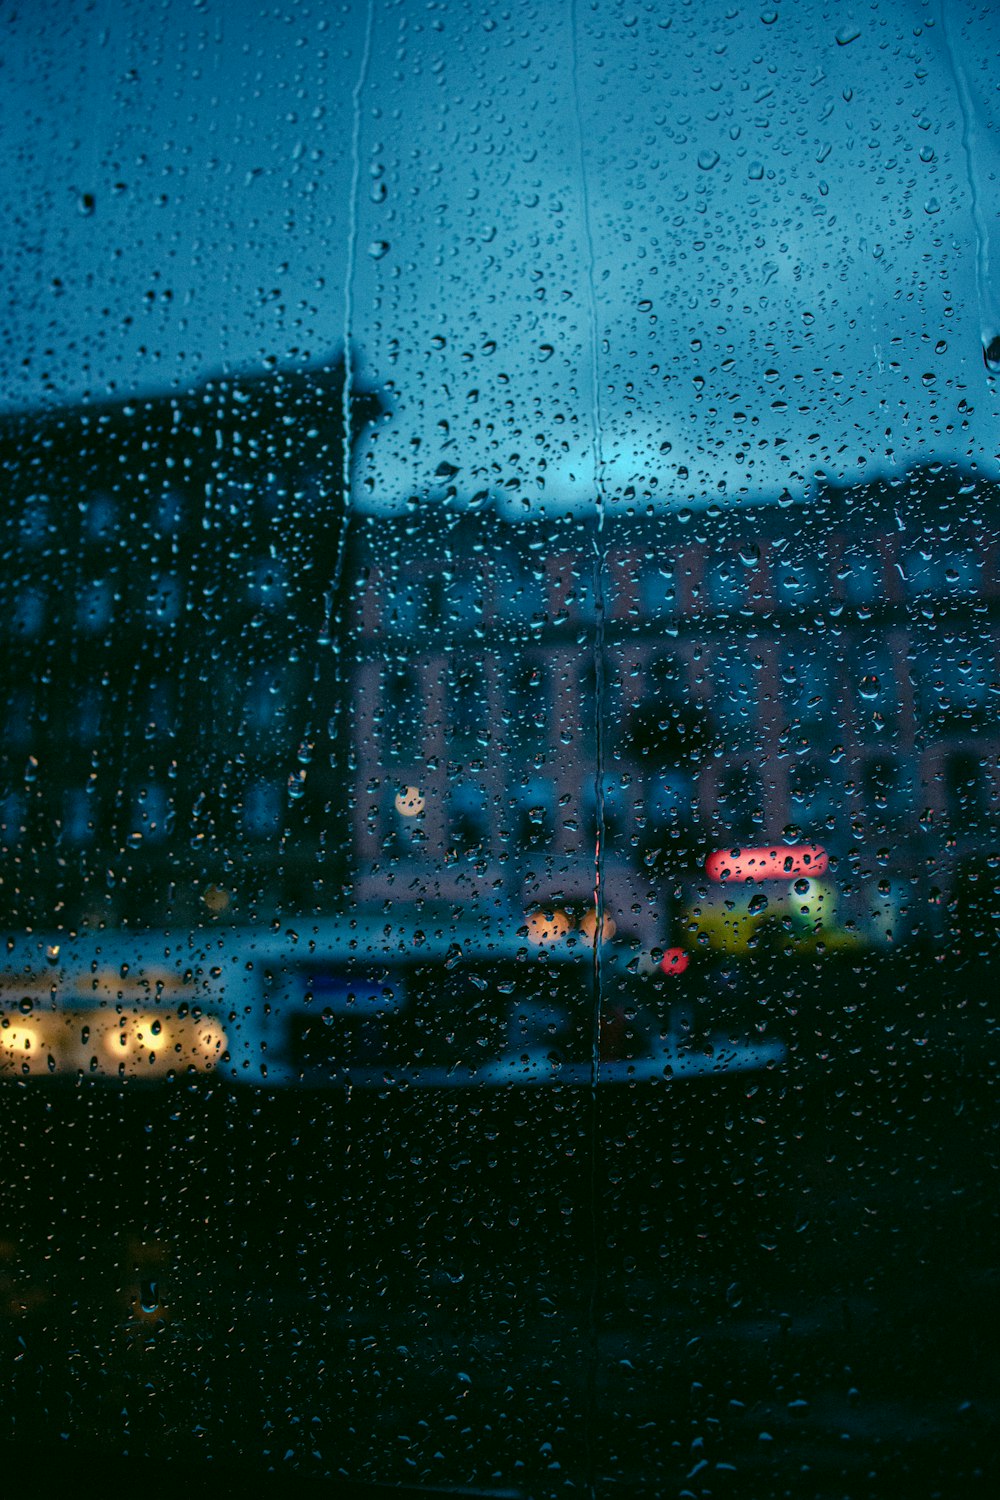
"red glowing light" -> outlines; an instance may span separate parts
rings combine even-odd
[[[790,847],[758,847],[715,851],[706,859],[706,873],[710,879],[717,881],[795,879],[805,876],[819,876],[828,869],[828,854],[820,845],[799,845]]]
[[[660,962],[660,968],[665,974],[679,975],[687,969],[689,962],[689,955],[682,947],[672,947],[666,949]]]

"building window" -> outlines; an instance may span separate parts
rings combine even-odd
[[[244,798],[242,822],[245,831],[251,839],[263,839],[274,835],[279,829],[285,789],[280,782],[257,780],[248,785]]]
[[[15,600],[12,617],[14,633],[21,638],[33,638],[41,632],[45,621],[46,607],[46,597],[42,589],[27,586],[19,591]]]
[[[81,632],[90,635],[97,634],[104,631],[110,625],[112,610],[112,591],[110,582],[105,579],[89,581],[82,588],[78,602],[77,619]]]
[[[488,700],[486,674],[483,661],[458,658],[453,662],[451,676],[450,713],[451,730],[456,739],[463,742],[482,736],[488,720]]]
[[[162,535],[173,535],[180,530],[184,517],[184,503],[182,497],[174,490],[168,489],[162,491],[156,502],[154,521],[156,531]]]
[[[823,721],[831,708],[831,688],[828,670],[829,663],[826,654],[814,648],[785,651],[782,655],[781,666],[782,698],[789,714],[801,723]]]
[[[117,520],[117,506],[113,497],[103,492],[97,492],[91,496],[86,505],[84,528],[87,541],[102,541],[110,537]]]
[[[420,685],[415,668],[407,664],[391,664],[385,668],[383,680],[382,709],[382,742],[384,754],[395,761],[405,761],[417,758],[423,746],[424,734],[424,714]]]
[[[455,852],[462,854],[484,852],[489,840],[489,812],[486,794],[482,788],[471,783],[463,782],[452,787],[448,800],[448,829],[449,841]]]
[[[284,700],[284,675],[279,668],[272,666],[257,669],[246,697],[244,713],[248,729],[258,733],[274,726],[279,714],[279,708]]]
[[[254,608],[264,610],[274,610],[285,604],[286,598],[286,590],[285,565],[278,559],[269,557],[260,559],[255,563],[251,571],[248,591],[250,601]]]
[[[829,763],[814,757],[805,756],[794,761],[789,772],[789,791],[792,821],[807,826],[819,823],[825,820],[832,810],[832,789]]]
[[[144,842],[159,842],[169,830],[169,803],[165,789],[162,785],[154,783],[140,788],[134,799],[132,817],[132,832],[141,835]]]
[[[712,710],[719,724],[731,732],[740,732],[757,721],[757,679],[744,648],[741,644],[728,647],[717,652],[708,674],[712,687]]]
[[[20,793],[11,793],[0,802],[0,835],[6,848],[16,845],[24,833],[24,822],[26,809],[25,798]]]
[[[821,592],[821,570],[816,560],[808,558],[785,559],[775,554],[772,558],[772,568],[776,598],[780,605],[790,609],[800,609],[813,605],[819,600]]]
[[[151,579],[146,604],[147,615],[152,623],[161,627],[175,624],[179,616],[181,605],[181,586],[179,580],[171,576]]]
[[[724,558],[707,562],[705,570],[705,592],[710,609],[714,611],[731,611],[740,609],[746,603],[748,575],[746,570],[736,558]]]
[[[29,743],[32,735],[32,717],[34,709],[32,693],[23,688],[17,688],[10,694],[5,715],[5,739],[8,746],[21,748]]]
[[[22,544],[31,548],[41,546],[48,530],[50,513],[48,496],[30,495],[24,503],[20,515],[20,533]]]
[[[977,831],[986,812],[987,796],[985,769],[979,757],[966,752],[955,752],[948,757],[945,769],[947,810],[950,821],[956,830],[971,832]]]
[[[869,645],[853,652],[850,659],[851,683],[859,731],[862,738],[868,740],[895,726],[899,707],[899,693],[894,660],[886,645]]]
[[[415,579],[387,587],[383,597],[383,625],[388,630],[412,637],[431,623],[431,590],[427,579]]]
[[[64,810],[64,834],[67,841],[75,845],[82,845],[92,840],[94,833],[94,798],[82,787],[68,789],[65,795]]]
[[[669,617],[673,615],[677,608],[677,591],[673,566],[661,564],[654,568],[644,568],[640,577],[640,602],[642,617],[647,618]]]
[[[881,559],[873,553],[851,550],[844,553],[837,574],[843,597],[850,604],[856,606],[869,606],[879,602],[881,591]]]
[[[494,575],[495,600],[497,613],[510,622],[519,624],[540,623],[545,619],[545,581],[543,572],[524,570],[512,563],[508,568],[498,567]]]
[[[482,623],[484,606],[482,582],[478,577],[445,575],[442,606],[445,626],[471,630]]]
[[[919,667],[921,708],[927,718],[941,725],[970,725],[974,727],[986,716],[990,694],[997,689],[996,671],[991,669],[993,656],[966,636],[958,636],[948,644],[933,647],[924,657]]]
[[[748,762],[730,764],[723,770],[719,779],[717,812],[725,838],[736,842],[750,840],[763,823],[761,779],[758,773]]]
[[[895,756],[882,755],[874,757],[865,763],[863,774],[863,789],[866,802],[875,812],[891,817],[898,815],[903,809],[905,791],[899,764]]]
[[[554,836],[555,795],[551,782],[544,777],[533,777],[517,788],[515,799],[517,820],[515,848],[537,850],[551,847]]]

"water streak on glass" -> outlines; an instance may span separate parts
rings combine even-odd
[[[603,441],[597,299],[595,280],[595,255],[584,134],[580,70],[580,27],[576,0],[570,0],[572,35],[573,98],[579,161],[579,184],[586,263],[586,298],[589,332],[591,402],[590,407],[590,442],[596,510],[592,563],[595,609],[593,648],[594,669],[595,821],[593,965],[592,969],[594,1005],[591,1020],[590,1200],[592,1253],[588,1312],[590,1351],[587,1390],[589,1413],[588,1432],[597,1415],[599,1351],[597,1314],[599,1221],[598,1192],[599,1115],[598,1102],[602,1016],[602,957],[605,921],[604,861],[606,828],[605,787],[605,581],[604,530],[606,507],[606,476]],[[588,1440],[588,1481],[592,1498],[596,1493],[596,1472],[592,1447]]]
[[[990,280],[990,232],[980,190],[978,156],[980,125],[965,69],[954,45],[949,26],[947,0],[940,0],[940,14],[947,58],[962,116],[962,141],[976,241],[975,270],[976,288],[984,355],[987,367],[993,371],[1000,367],[1000,316]]]
[[[362,100],[369,72],[374,16],[374,0],[370,0],[366,8],[364,37],[359,67],[352,94],[351,167],[343,296],[343,346],[344,374],[342,391],[343,463],[341,482],[342,513],[333,572],[326,601],[327,618],[323,633],[324,641],[331,638],[331,615],[336,609],[346,553],[351,511],[351,459],[354,316],[354,284],[357,252]],[[338,639],[333,639],[335,655],[339,650]]]

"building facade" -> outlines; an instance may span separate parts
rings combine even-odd
[[[882,940],[944,936],[959,874],[989,882],[998,811],[1000,604],[997,487],[954,469],[927,467],[854,489],[822,487],[807,501],[648,515],[612,504],[601,542],[601,597],[594,573],[595,533],[576,519],[516,525],[494,514],[399,521],[368,517],[354,538],[361,554],[351,730],[357,774],[354,816],[355,889],[362,902],[569,907],[577,917],[593,901],[600,757],[605,899],[616,926],[646,944],[666,943],[709,851],[739,844],[818,842],[829,850],[848,928],[880,927]]]
[[[343,823],[341,739],[331,731],[341,687],[334,626],[343,612],[336,591],[343,529],[345,460],[342,363],[211,381],[182,393],[6,417],[0,431],[5,566],[0,586],[0,615],[5,681],[0,803],[1,906],[8,927],[117,923],[156,926],[312,903],[317,864],[341,901],[349,867],[344,838],[325,849],[330,828]],[[353,392],[354,435],[379,407],[369,392]]]

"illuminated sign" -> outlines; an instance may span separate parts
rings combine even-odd
[[[746,880],[787,880],[823,874],[828,868],[828,857],[825,849],[818,845],[799,845],[790,847],[766,846],[715,851],[706,858],[706,873],[711,880],[723,882]]]
[[[660,970],[666,974],[679,975],[687,969],[689,962],[689,956],[683,947],[671,947],[666,949],[660,962]]]

